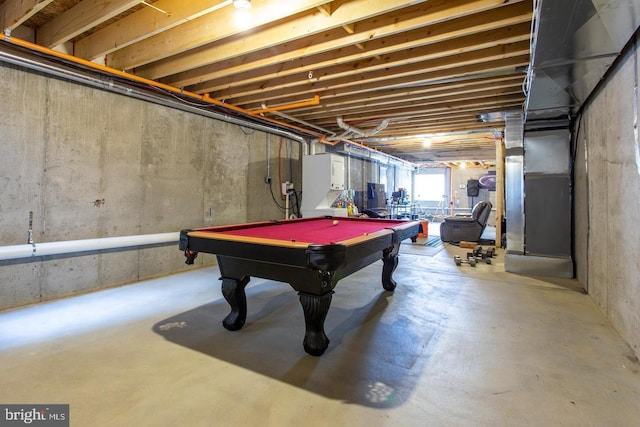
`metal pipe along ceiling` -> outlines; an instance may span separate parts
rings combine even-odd
[[[72,67],[66,67],[60,63],[46,60],[38,56],[29,57],[25,54],[7,49],[0,42],[0,60],[8,63],[69,80],[150,102],[257,130],[278,135],[301,142],[306,142],[304,138],[290,129],[298,130],[316,137],[323,135],[318,133],[268,119],[264,120],[273,122],[273,126],[262,124],[227,114],[208,110],[207,107],[215,106],[221,109],[227,109],[239,115],[250,116],[249,112],[229,104],[224,104],[207,97],[203,97],[185,92],[131,75],[86,61],[77,63],[81,66],[86,66],[97,69],[93,72]],[[5,38],[4,42],[12,43],[16,46],[29,49],[32,44],[13,38]],[[123,79],[141,79],[140,83],[148,86],[149,90],[119,81],[116,77]],[[190,97],[202,102],[202,106],[183,100],[180,96]],[[151,89],[152,85],[161,90],[166,94],[153,93]],[[49,51],[36,45],[32,45],[42,50],[46,55]],[[52,56],[65,55],[58,52],[51,51]],[[69,61],[79,60],[69,56]],[[67,61],[66,56],[60,60]],[[102,75],[95,72],[108,73]]]

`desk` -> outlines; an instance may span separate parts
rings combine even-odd
[[[419,216],[416,214],[417,206],[414,204],[397,204],[393,204],[387,205],[388,217],[394,219],[408,218],[415,219]]]
[[[397,285],[391,276],[398,263],[397,256],[401,241],[416,236],[419,230],[419,223],[384,219],[352,218],[326,216],[309,218],[253,223],[181,231],[179,248],[184,251],[187,265],[192,263],[199,252],[216,254],[221,274],[223,295],[232,309],[223,321],[223,326],[229,330],[238,330],[245,324],[247,310],[245,287],[252,276],[289,283],[298,293],[304,314],[306,330],[303,345],[306,352],[315,356],[322,355],[328,346],[329,340],[324,331],[324,323],[337,282],[343,278],[382,258],[382,287],[388,291],[393,291]],[[334,219],[339,221],[337,225],[333,225]]]

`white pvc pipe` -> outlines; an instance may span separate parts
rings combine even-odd
[[[386,118],[375,128],[371,130],[367,131],[362,130],[356,127],[349,125],[343,121],[342,117],[338,115],[337,120],[337,125],[341,128],[348,132],[354,133],[361,137],[369,137],[374,135],[385,129],[388,126],[389,122]]]
[[[364,136],[365,132],[364,131],[359,129],[344,122],[341,116],[339,116],[335,119],[337,120],[337,124],[340,128],[349,132],[354,133],[360,136]]]
[[[27,258],[33,256],[34,249],[32,244],[23,244],[25,245],[4,246],[0,247],[0,260],[16,259],[21,258]]]
[[[24,258],[80,252],[123,248],[137,246],[172,243],[178,243],[180,232],[171,232],[169,233],[164,233],[104,238],[40,243],[6,246],[0,246],[0,260],[4,260]]]

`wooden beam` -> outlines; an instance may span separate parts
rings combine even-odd
[[[452,38],[433,44],[414,44],[410,42],[404,43],[400,46],[385,46],[382,52],[365,52],[339,57],[328,55],[326,60],[314,63],[305,63],[305,61],[297,61],[271,67],[274,71],[259,69],[242,75],[241,82],[235,83],[237,76],[232,74],[208,86],[206,92],[222,91],[243,93],[247,89],[258,87],[265,89],[264,81],[274,86],[283,86],[300,84],[299,75],[307,70],[322,70],[322,74],[315,73],[314,82],[353,75],[359,78],[364,73],[378,69],[385,70],[394,67],[395,65],[430,61],[453,55],[490,48],[494,46],[522,42],[529,44],[530,26],[527,22],[517,25],[456,38]],[[371,57],[377,54],[385,56],[383,61],[371,61]],[[196,92],[201,91],[200,84],[192,88]],[[395,70],[391,69],[389,74],[393,74]]]
[[[430,108],[436,108],[441,105],[450,105],[464,103],[467,105],[472,105],[476,102],[483,99],[495,99],[502,96],[515,95],[524,102],[525,97],[520,86],[517,85],[510,88],[506,88],[498,90],[489,90],[479,91],[467,94],[462,94],[446,96],[439,98],[423,97],[399,99],[392,101],[379,100],[379,102],[353,106],[336,105],[330,108],[323,103],[323,108],[306,114],[296,114],[299,119],[309,120],[320,115],[353,115],[366,113],[375,115],[377,111],[383,112],[392,111],[405,108],[418,108],[422,106],[427,106]]]
[[[118,69],[131,69],[192,49],[202,46],[208,43],[238,34],[244,31],[250,32],[254,28],[269,24],[292,15],[311,9],[329,2],[331,0],[253,0],[250,12],[251,22],[248,27],[238,25],[236,19],[236,10],[232,8],[225,8],[218,11],[214,14],[209,14],[183,24],[111,53],[107,57],[107,63],[112,67]]]
[[[240,67],[224,68],[226,74],[216,73],[218,78],[214,81],[210,81],[198,84],[189,89],[195,92],[209,92],[221,90],[229,91],[234,86],[255,82],[255,86],[263,87],[262,82],[267,81],[283,84],[288,80],[284,77],[292,76],[294,80],[298,80],[296,76],[308,69],[323,70],[324,74],[333,78],[346,74],[361,75],[364,69],[393,67],[394,62],[423,61],[458,53],[514,42],[529,40],[530,28],[529,23],[522,23],[475,34],[472,28],[470,34],[460,37],[447,33],[440,37],[411,38],[407,42],[395,43],[387,39],[377,48],[368,48],[364,51],[349,51],[344,48],[340,55],[329,52],[324,55],[315,55],[316,62],[312,63],[304,59],[292,59],[283,63],[278,61],[276,66],[258,68],[244,73],[241,79],[237,79]],[[371,58],[384,57],[375,63],[371,63]],[[204,74],[201,78],[211,77],[211,74]],[[317,75],[315,80],[322,80],[321,75]]]
[[[321,13],[328,17],[330,17],[332,13],[332,7],[331,3],[327,3],[319,6],[317,8]]]
[[[349,25],[343,25],[342,28],[349,34],[354,34],[355,32],[355,25],[351,24]]]
[[[348,109],[381,105],[392,103],[424,99],[435,100],[452,97],[457,97],[462,100],[465,97],[473,97],[476,93],[487,92],[493,90],[497,93],[517,89],[521,91],[521,87],[525,77],[521,75],[512,75],[506,77],[488,80],[477,80],[464,85],[454,84],[436,84],[411,91],[404,89],[395,89],[383,91],[375,91],[365,97],[356,95],[346,96],[338,96],[327,100],[323,100],[323,110],[329,111],[334,108],[339,108]],[[309,112],[310,116],[314,115],[314,112]]]
[[[3,33],[6,29],[13,30],[54,1],[52,0],[6,0],[0,7],[0,28]]]
[[[205,15],[232,4],[232,0],[227,0],[216,2],[209,0],[160,0],[152,4],[155,6],[170,13],[167,17],[148,7],[126,17],[81,39],[75,43],[75,55],[82,58],[92,60],[150,37]]]
[[[259,34],[253,35],[182,55],[178,58],[166,60],[136,70],[138,74],[153,79],[173,75],[164,82],[181,87],[240,73],[277,63],[284,64],[302,59],[364,43],[371,45],[374,41],[426,27],[441,22],[437,28],[430,28],[429,33],[416,38],[423,44],[442,41],[452,37],[475,33],[497,27],[527,22],[531,20],[531,6],[528,1],[498,8],[502,1],[466,1],[466,8],[459,7],[461,1],[429,2],[424,6],[421,14],[402,16],[402,20],[383,21],[379,26],[345,37],[313,43],[292,51],[279,52],[275,47],[320,32],[324,33],[350,22],[356,17],[361,20],[370,18],[372,14],[388,13],[387,8],[396,7],[398,0],[388,0],[374,9],[378,3],[370,4],[369,0],[355,0],[340,8],[327,20],[319,20],[317,16],[311,15],[300,18],[294,22],[267,29]],[[379,45],[358,56],[350,56],[349,60],[384,54],[389,49]],[[261,50],[270,53],[263,58],[254,58],[249,54]],[[216,64],[209,69],[200,68],[209,64]],[[418,45],[417,40],[406,46]],[[468,15],[477,11],[479,15]],[[449,22],[455,18],[461,19]]]
[[[497,59],[489,61],[480,61],[474,64],[453,65],[448,69],[443,69],[435,71],[428,70],[409,76],[393,76],[384,81],[367,82],[353,81],[351,85],[334,88],[329,87],[323,90],[315,87],[310,87],[297,92],[285,91],[267,92],[237,99],[242,104],[266,100],[273,100],[281,97],[285,103],[303,94],[317,93],[322,95],[324,100],[338,96],[368,93],[373,90],[384,90],[402,87],[418,87],[440,82],[444,79],[450,80],[459,77],[464,77],[493,72],[497,73],[502,72],[513,73],[516,67],[527,66],[529,59],[528,53],[515,56]]]
[[[442,113],[450,113],[455,112],[458,108],[483,110],[492,105],[520,105],[524,100],[524,95],[520,94],[511,95],[491,96],[476,100],[472,103],[468,101],[444,102],[436,104],[426,103],[422,105],[402,105],[395,109],[367,110],[357,113],[357,117],[359,121],[367,120],[378,119],[382,116],[388,119],[395,117],[405,117],[409,115],[420,116],[429,113],[441,112]],[[348,114],[343,116],[346,121],[350,118]],[[478,121],[473,117],[474,122]]]
[[[138,5],[143,0],[84,0],[62,14],[38,28],[36,35],[36,40],[37,44],[50,48],[58,46],[66,42],[101,23],[107,21],[134,6]]]
[[[445,82],[427,83],[413,87],[385,88],[381,90],[374,89],[365,94],[338,94],[323,100],[323,109],[330,109],[337,106],[348,108],[356,107],[363,105],[376,104],[382,102],[414,98],[427,97],[434,99],[467,93],[471,94],[480,90],[501,89],[511,87],[521,87],[525,77],[522,73],[510,72],[505,72],[499,75],[487,76],[471,76],[467,78]],[[260,108],[261,102],[253,104],[245,104],[249,108]],[[312,116],[316,111],[308,111]]]
[[[222,43],[214,43],[210,47],[187,52],[176,58],[169,58],[154,64],[136,68],[136,74],[155,79],[195,69],[206,65],[215,64],[215,71],[250,62],[252,68],[302,57],[365,41],[371,36],[371,32],[367,32],[367,36],[359,35],[351,41],[352,36],[347,37],[348,41],[341,39],[338,43],[334,40],[307,45],[306,48],[278,55],[277,46],[286,45],[298,40],[318,34],[325,34],[332,30],[357,21],[392,12],[405,6],[410,2],[406,0],[391,0],[371,2],[370,0],[354,0],[342,5],[328,17],[318,13],[310,13],[300,16],[295,20],[265,28],[257,34],[247,33],[245,37],[233,39]],[[182,87],[203,80],[197,76],[204,74],[201,69],[195,72],[172,78],[170,84]],[[246,60],[245,56],[261,50],[270,52],[268,56],[258,63]],[[318,49],[316,45],[321,45],[323,49]],[[238,73],[235,69],[229,73]]]
[[[297,94],[322,93],[323,97],[328,95],[365,92],[374,89],[378,90],[383,88],[392,89],[397,86],[409,84],[421,81],[426,73],[442,71],[444,76],[452,76],[451,69],[455,68],[460,69],[466,66],[471,66],[501,59],[514,58],[526,54],[528,64],[529,42],[525,40],[520,42],[495,46],[454,55],[450,55],[427,61],[422,61],[407,63],[393,61],[386,65],[374,64],[367,69],[363,66],[359,73],[349,72],[327,75],[322,79],[315,80],[310,83],[295,77],[279,79],[261,84],[253,84],[215,91],[215,89],[203,92],[214,92],[216,97],[220,99],[233,99],[235,103],[245,104],[245,100],[269,100],[282,96],[290,97]]]

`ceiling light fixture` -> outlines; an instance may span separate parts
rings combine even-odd
[[[235,8],[240,9],[249,9],[251,6],[251,1],[249,0],[233,0],[233,4]]]

